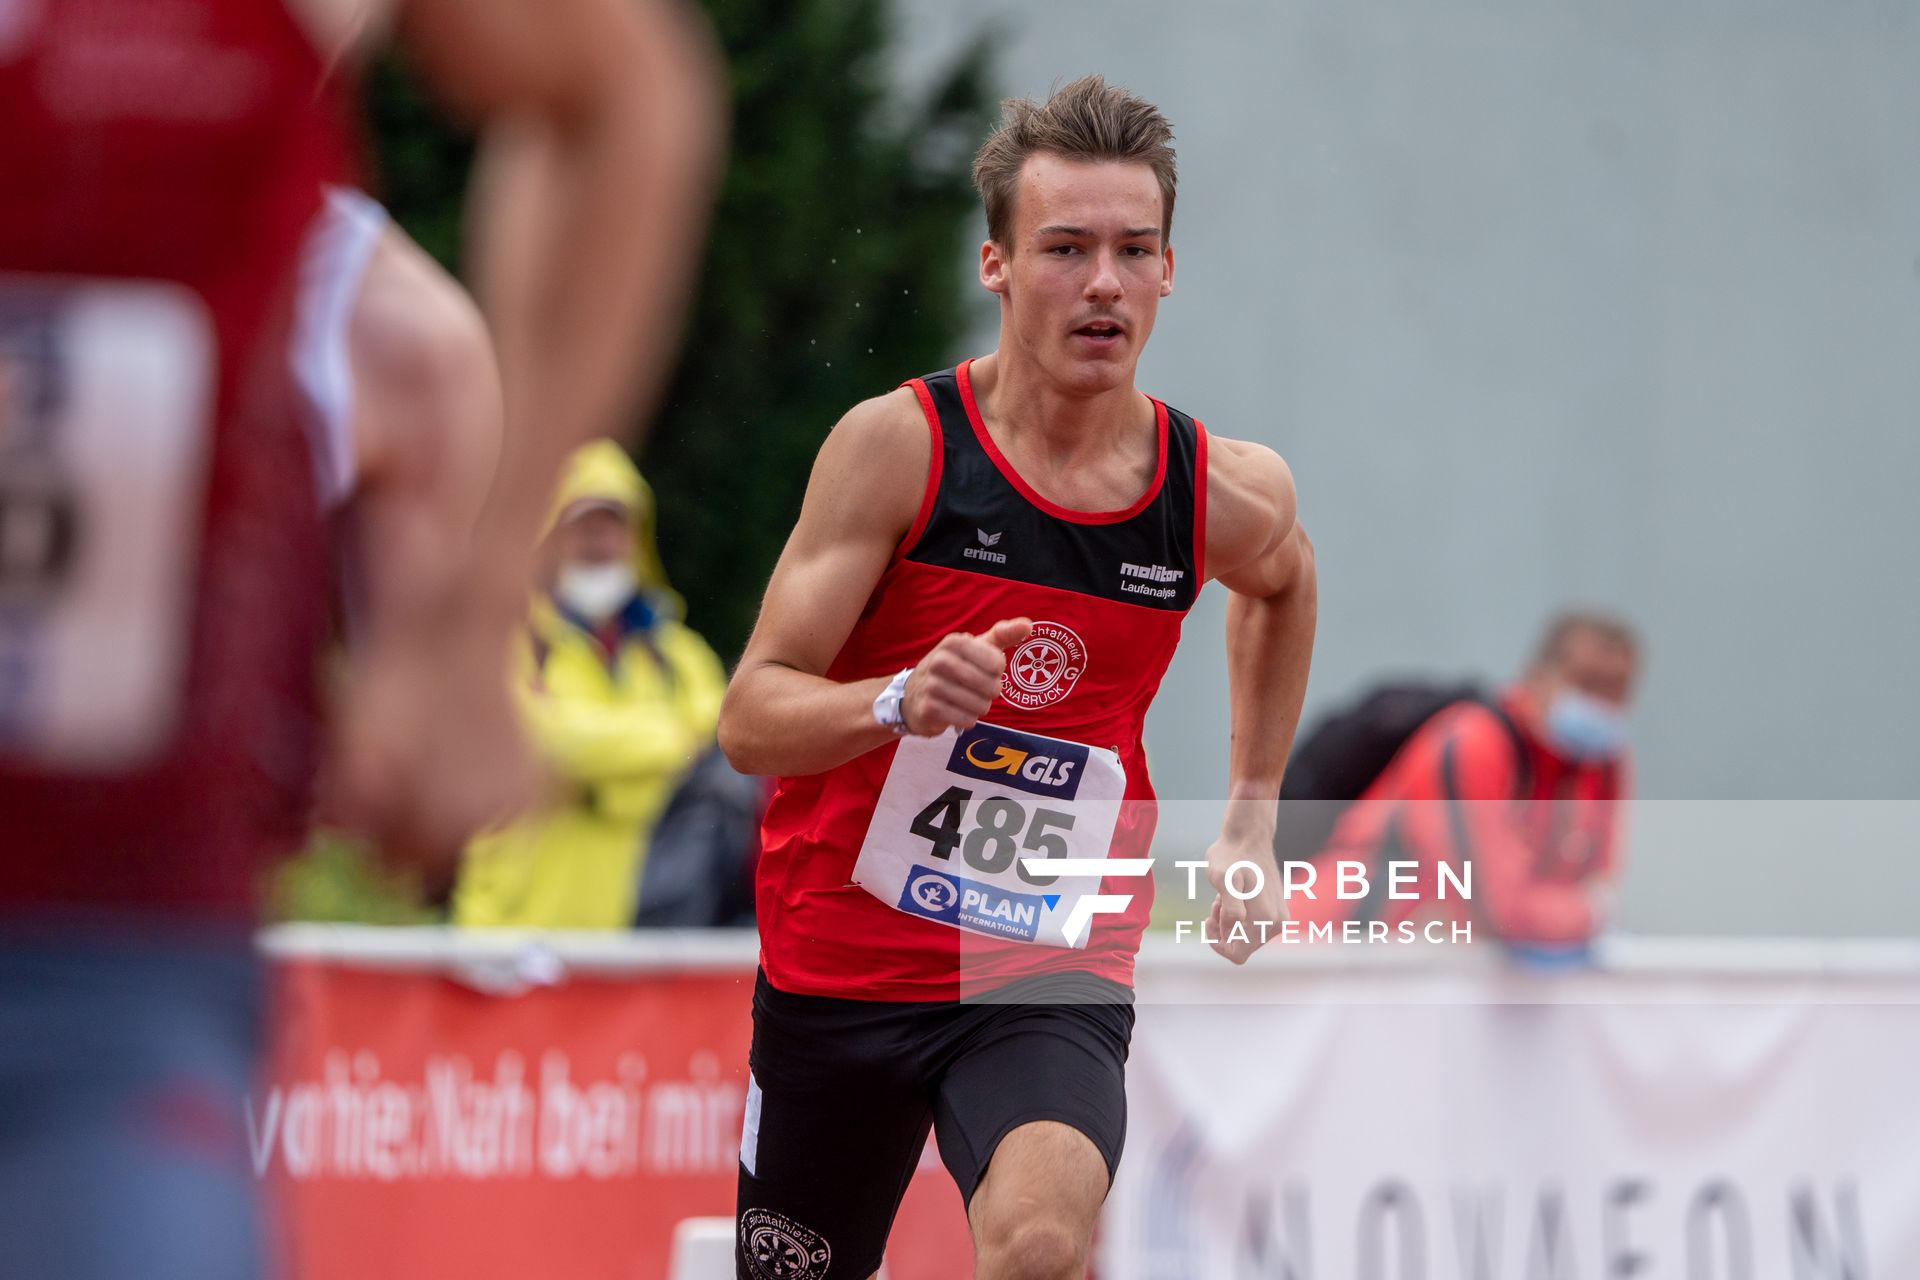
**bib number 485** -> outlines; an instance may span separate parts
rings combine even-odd
[[[914,817],[908,831],[931,842],[933,856],[949,861],[957,847],[967,865],[982,873],[999,874],[1014,866],[1021,880],[1038,888],[1053,885],[1058,877],[1030,873],[1018,855],[1023,850],[1050,858],[1066,857],[1069,849],[1062,833],[1073,829],[1074,814],[1037,807],[1030,814],[1025,805],[1004,796],[990,796],[980,802],[971,831],[965,829],[966,816],[975,794],[967,788],[952,785]]]

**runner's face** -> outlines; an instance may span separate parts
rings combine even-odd
[[[1007,246],[989,240],[982,248],[982,284],[1002,297],[1003,350],[1011,344],[1036,361],[1058,382],[1086,393],[1129,384],[1156,317],[1158,301],[1172,290],[1173,256],[1161,233],[1163,209],[1158,182],[1147,164],[1078,161],[1044,153],[1029,158],[1022,171]]]

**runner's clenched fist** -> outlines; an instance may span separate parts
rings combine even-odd
[[[1023,642],[1033,630],[1030,619],[1018,618],[999,621],[983,635],[955,632],[943,637],[913,671],[906,683],[902,703],[905,725],[911,734],[933,736],[952,728],[964,731],[979,721],[999,694],[1009,649]]]

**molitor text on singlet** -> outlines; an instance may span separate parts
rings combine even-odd
[[[1123,562],[1120,567],[1121,578],[1133,580],[1119,583],[1119,590],[1125,593],[1150,596],[1159,599],[1171,599],[1177,594],[1174,585],[1186,576],[1185,570],[1171,568],[1161,564],[1136,564]]]

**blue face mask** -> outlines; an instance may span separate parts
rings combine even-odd
[[[1625,713],[1615,705],[1570,688],[1556,693],[1547,711],[1546,728],[1551,744],[1569,759],[1585,762],[1608,760],[1619,756],[1628,744],[1628,728]]]

